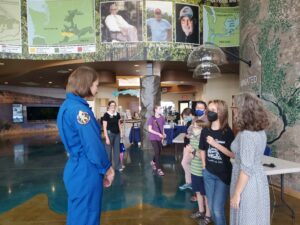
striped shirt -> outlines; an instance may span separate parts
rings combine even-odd
[[[202,162],[200,158],[196,155],[195,155],[191,162],[191,174],[198,176],[202,176]],[[198,153],[199,151],[199,143],[200,135],[198,136],[192,136],[190,139],[190,143],[194,150],[195,148]]]

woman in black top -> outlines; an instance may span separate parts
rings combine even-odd
[[[226,103],[221,100],[214,100],[209,102],[208,107],[207,117],[210,124],[209,128],[203,128],[200,138],[199,148],[201,151],[201,158],[203,166],[203,175],[205,187],[209,208],[211,211],[214,222],[215,225],[226,225],[225,210],[225,204],[228,199],[232,167],[230,159],[234,157],[234,153],[231,153],[230,146],[234,138],[233,132],[232,131],[228,124],[228,108]]]
[[[114,169],[121,171],[119,172],[123,171],[122,164],[121,166],[120,159],[120,138],[123,136],[122,132],[120,119],[121,119],[120,115],[117,111],[116,113],[116,108],[117,106],[115,101],[109,101],[108,106],[108,111],[104,114],[103,119],[103,127],[106,145],[105,146],[107,154],[111,162],[112,154],[112,149],[113,147]]]

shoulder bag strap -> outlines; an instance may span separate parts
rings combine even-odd
[[[154,122],[155,122],[157,127],[158,127],[160,135],[161,134],[163,134],[157,121],[155,117],[156,116],[153,116]]]

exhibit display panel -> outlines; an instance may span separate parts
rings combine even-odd
[[[103,61],[135,61],[139,60],[160,61],[184,61],[193,48],[203,43],[203,6],[210,5],[210,1],[203,3],[196,0],[179,1],[181,0],[157,1],[137,0],[123,1],[89,0],[85,1],[77,0],[17,0],[12,1],[1,1],[0,6],[0,14],[6,21],[0,28],[5,33],[11,32],[14,36],[9,39],[0,34],[0,58],[50,60],[58,60],[81,59],[86,62]],[[231,33],[234,25],[234,37],[239,34],[237,26],[239,22],[237,16],[236,20],[221,20],[227,26],[222,30],[218,29],[218,35],[224,30],[224,35],[218,37],[218,44],[223,43],[219,40]],[[218,23],[209,22],[209,31],[214,30],[214,26],[223,27]],[[224,7],[210,7],[209,12],[216,11]],[[230,10],[238,16],[238,7]],[[211,20],[211,16],[206,9],[206,19]],[[227,45],[223,47],[236,46],[236,39],[233,45]],[[9,43],[11,47],[7,47]]]

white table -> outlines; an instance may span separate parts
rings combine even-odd
[[[268,156],[264,156],[263,161],[263,163],[269,164],[272,163],[276,166],[274,168],[264,167],[264,171],[265,171],[267,175],[277,175],[282,174],[295,173],[300,172],[300,163],[293,162],[281,159]]]
[[[293,209],[287,203],[284,198],[284,175],[287,174],[292,173],[296,173],[300,172],[300,163],[297,163],[277,158],[266,156],[264,156],[263,160],[263,164],[268,164],[273,163],[276,167],[272,168],[264,166],[264,170],[268,176],[275,175],[280,175],[280,196],[282,204],[288,208],[290,210],[292,219],[293,220],[293,224],[295,224],[295,213]],[[279,205],[274,206],[278,208]]]
[[[177,144],[180,143],[178,144],[183,144],[184,142],[184,138],[186,134],[184,133],[180,133],[178,136],[173,139],[173,143]]]
[[[186,134],[184,133],[180,133],[179,135],[174,138],[172,142],[175,144],[175,159],[177,160],[178,145],[183,144],[184,144],[184,138]]]
[[[287,174],[292,173],[296,173],[300,172],[300,163],[297,163],[281,159],[268,156],[264,156],[262,160],[263,165],[264,164],[268,164],[272,163],[276,166],[273,168],[269,168],[271,167],[264,166],[264,170],[267,176],[276,175],[280,175],[280,193],[282,204],[288,208],[290,210],[292,219],[294,225],[295,221],[295,213],[293,209],[288,205],[284,198],[284,175]],[[185,134],[180,134],[175,138],[173,139],[173,143],[175,143],[175,155],[177,152],[177,145],[179,144],[183,144],[184,142],[184,138]],[[276,205],[277,208],[280,205]]]

